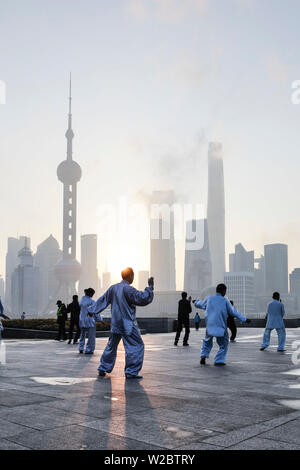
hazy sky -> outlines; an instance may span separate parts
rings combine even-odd
[[[83,177],[78,189],[78,234],[95,232],[98,226],[97,209],[100,204],[128,194],[142,198],[153,190],[175,188],[179,200],[206,203],[207,171],[207,146],[211,139],[223,142],[226,196],[227,254],[240,241],[259,256],[265,243],[279,242],[288,243],[290,269],[300,266],[299,172],[300,168],[300,106],[291,105],[291,83],[300,78],[299,48],[300,40],[299,20],[300,0],[50,0],[0,0],[0,79],[7,83],[7,103],[0,106],[0,147],[1,169],[0,199],[1,217],[0,252],[0,272],[4,273],[4,261],[8,236],[31,235],[33,248],[51,233],[62,243],[62,186],[56,178],[56,166],[65,158],[66,142],[64,135],[67,125],[68,74],[73,71],[73,101],[74,157],[83,168]],[[147,254],[141,247],[133,264],[136,269],[147,269]],[[178,244],[177,256],[178,288],[182,282],[182,246]],[[100,246],[102,267],[105,260],[104,246]],[[119,264],[130,259],[130,249]],[[115,262],[109,268],[118,269]]]

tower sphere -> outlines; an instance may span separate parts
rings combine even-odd
[[[81,178],[82,173],[81,168],[79,164],[73,160],[63,160],[59,165],[57,169],[57,173],[58,179],[62,182],[66,184],[73,184],[79,182]]]

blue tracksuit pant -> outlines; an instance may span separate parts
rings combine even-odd
[[[85,353],[93,353],[95,349],[96,331],[96,327],[90,327],[88,328],[81,328],[80,332],[79,347],[79,351],[83,351],[85,346],[86,335],[88,335],[88,340],[87,345],[85,349]]]
[[[130,335],[126,336],[120,335],[122,334],[111,333],[109,340],[100,360],[99,370],[110,373],[113,369],[116,361],[118,344],[122,338],[125,351],[125,376],[129,375],[134,376],[138,375],[143,366],[144,352],[144,345],[138,326],[134,324],[132,332]]]
[[[277,350],[279,351],[284,350],[285,345],[286,335],[285,329],[284,327],[282,328],[276,328],[277,333],[278,337],[278,346]],[[269,346],[270,342],[270,340],[271,332],[273,328],[266,328],[264,333],[262,346],[260,346],[266,348]]]
[[[227,351],[228,353],[229,338],[227,330],[226,331],[224,337],[216,337],[217,344],[219,345],[219,350],[215,358],[215,363],[226,363]],[[208,358],[210,353],[213,346],[213,336],[208,335],[206,331],[206,335],[203,340],[201,352],[201,357],[203,357]]]

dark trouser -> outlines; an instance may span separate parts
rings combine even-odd
[[[199,330],[200,323],[199,322],[195,322],[195,329],[198,330]]]
[[[63,339],[63,340],[67,339],[66,333],[65,330],[65,322],[60,322],[62,323],[58,323],[58,333],[57,340],[59,340]]]
[[[178,320],[177,330],[175,339],[175,343],[178,343],[183,326],[184,326],[185,330],[185,335],[183,340],[183,344],[185,344],[188,342],[190,330],[189,321],[189,317],[185,318],[183,318],[179,317]]]
[[[69,340],[70,342],[73,338],[73,333],[75,325],[76,327],[76,333],[74,338],[74,342],[77,342],[80,336],[80,332],[79,321],[72,321],[71,319],[70,323],[69,332]]]
[[[237,332],[237,330],[235,322],[234,317],[228,315],[227,323],[227,327],[229,328],[231,332],[231,336],[230,339],[231,341],[235,340]]]

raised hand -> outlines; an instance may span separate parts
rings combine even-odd
[[[150,288],[150,286],[154,287],[154,277],[150,277],[148,280],[148,285]]]

